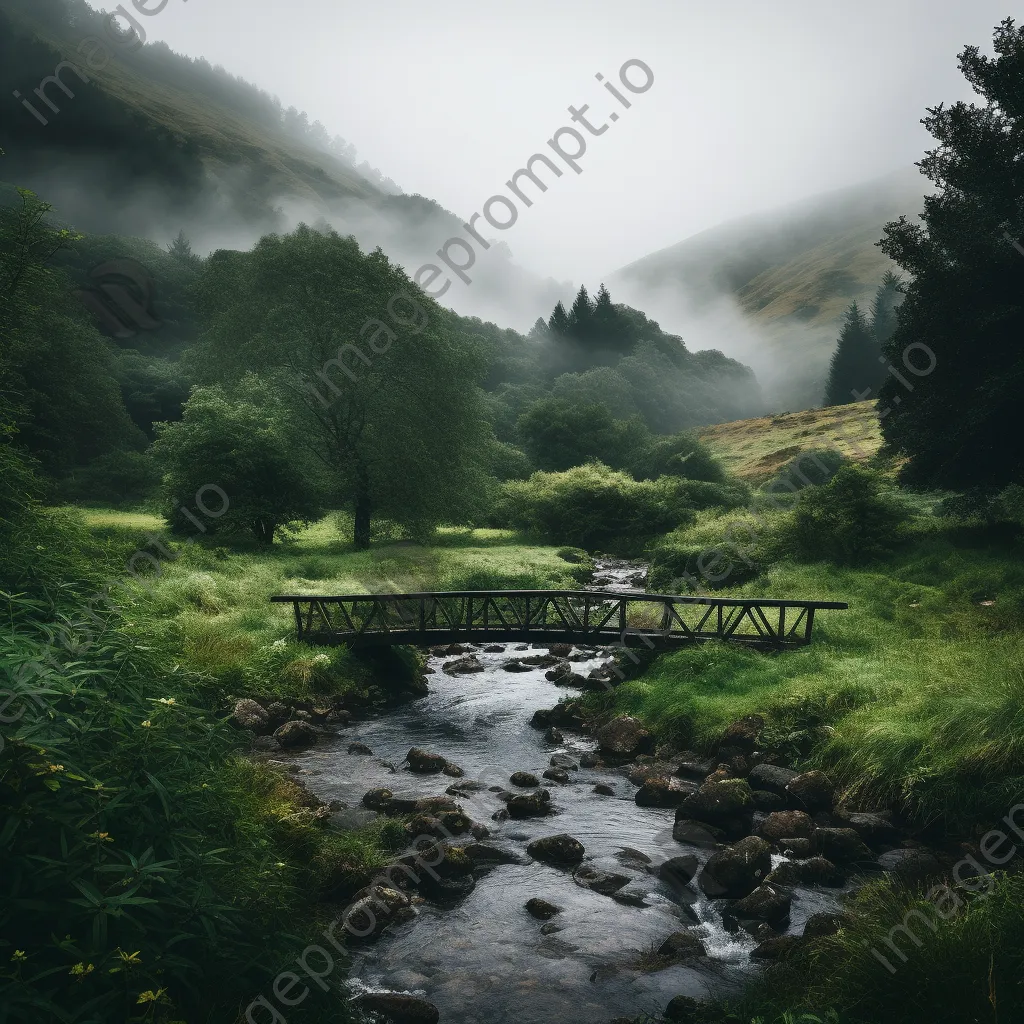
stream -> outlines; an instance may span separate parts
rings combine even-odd
[[[457,798],[468,815],[491,830],[485,843],[518,853],[523,863],[499,865],[480,877],[471,893],[451,907],[420,903],[415,919],[387,931],[375,945],[359,950],[349,979],[355,990],[400,992],[424,997],[439,1007],[441,1024],[590,1024],[648,1012],[657,1017],[674,995],[706,998],[736,990],[755,969],[748,957],[757,942],[743,931],[726,932],[717,908],[693,886],[681,889],[665,884],[650,870],[669,858],[693,852],[703,862],[711,852],[673,840],[674,810],[637,806],[625,769],[579,769],[564,786],[544,779],[556,813],[547,817],[496,821],[491,816],[505,805],[488,788]],[[474,650],[485,671],[452,677],[440,670],[447,658],[430,657],[429,696],[354,723],[336,739],[286,758],[306,786],[324,801],[340,800],[349,807],[334,818],[352,827],[376,815],[361,808],[362,795],[384,785],[401,797],[438,796],[452,783],[470,780],[511,789],[508,778],[518,770],[541,775],[555,753],[578,758],[597,746],[593,739],[568,732],[560,744],[546,742],[544,732],[529,725],[534,712],[578,691],[546,681],[543,668],[513,673],[500,667],[528,645],[507,643],[499,654]],[[585,866],[632,876],[614,899],[576,884],[572,873],[530,859],[524,847],[535,838],[563,833],[576,837],[586,848]],[[636,959],[675,931],[692,929],[702,940],[710,956],[649,973],[639,970]],[[644,587],[644,567],[606,561],[597,563],[592,586],[620,592]],[[439,753],[465,770],[465,779],[396,770],[412,746]],[[800,889],[794,899],[790,923],[798,935],[807,916],[836,907],[835,895]],[[535,896],[563,908],[548,931],[523,908]],[[572,667],[584,675],[607,660],[609,652],[599,650]],[[358,741],[370,747],[374,756],[348,755],[348,744]],[[611,796],[592,792],[599,782],[614,788]]]

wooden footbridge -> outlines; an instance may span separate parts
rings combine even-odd
[[[630,645],[662,650],[700,641],[720,640],[777,649],[800,647],[810,642],[816,610],[847,609],[847,603],[739,598],[719,598],[596,591],[483,591],[331,596],[297,595],[272,597],[272,602],[292,604],[298,639],[311,644],[369,646],[405,644],[424,646],[456,642],[554,642],[593,645]]]

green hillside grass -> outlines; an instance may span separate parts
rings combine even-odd
[[[854,461],[865,461],[878,453],[882,440],[875,401],[865,402],[718,424],[700,429],[700,436],[729,473],[755,485],[769,479],[787,462],[806,451],[827,448],[835,449]]]

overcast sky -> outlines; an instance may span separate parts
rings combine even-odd
[[[927,106],[969,97],[955,58],[967,42],[990,50],[992,29],[1004,16],[1021,14],[1006,0],[773,0],[629,0],[522,0],[500,5],[492,0],[360,0],[172,0],[165,10],[145,22],[150,35],[181,52],[222,64],[320,120],[410,193],[420,192],[465,217],[475,211],[569,119],[568,105],[590,104],[595,127],[616,109],[622,115],[602,136],[589,138],[580,176],[567,171],[503,236],[518,260],[540,272],[590,283],[626,263],[728,219],[890,172],[921,157],[929,138],[919,122]],[[597,72],[617,84],[621,65],[632,58],[650,65],[655,84],[626,110],[594,79]]]

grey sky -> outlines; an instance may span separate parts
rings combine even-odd
[[[618,105],[593,78],[598,71],[615,82],[621,63],[635,57],[651,66],[656,82],[604,135],[590,139],[581,176],[565,173],[503,236],[518,261],[542,273],[592,283],[611,270],[730,218],[880,175],[919,159],[929,140],[919,121],[928,106],[969,96],[954,59],[966,42],[990,49],[992,27],[1006,15],[1019,15],[1006,0],[869,0],[842,4],[820,0],[631,0],[522,0],[504,5],[482,0],[388,0],[382,3],[323,0],[173,0],[163,12],[145,23],[151,39],[162,38],[176,50],[221,64],[319,119],[408,192],[421,192],[464,217],[474,212],[561,126],[570,124],[567,106],[589,103],[598,126]]]

